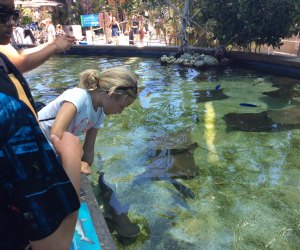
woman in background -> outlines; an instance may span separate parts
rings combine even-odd
[[[112,38],[116,45],[120,44],[119,43],[120,27],[119,22],[115,20],[117,19],[114,17],[113,16],[112,21],[110,25],[111,30],[112,28]]]
[[[24,28],[24,37],[23,44],[35,44],[36,39],[35,38],[31,30],[31,29],[26,28],[25,30]]]

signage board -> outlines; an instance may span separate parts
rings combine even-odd
[[[99,15],[97,14],[90,14],[88,15],[81,15],[81,26],[84,27],[91,27],[100,26],[99,17]]]

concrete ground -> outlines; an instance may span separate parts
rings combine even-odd
[[[165,42],[163,37],[159,38],[161,39],[158,38],[154,35],[150,36],[149,34],[145,34],[145,36],[142,43],[139,39],[138,39],[133,42],[135,42],[134,46],[142,47],[145,46],[166,46]],[[94,38],[94,42],[88,44],[91,45],[112,45],[110,46],[117,45],[117,41],[118,43],[118,45],[129,45],[129,36],[128,36],[121,34],[116,40],[111,43],[106,43],[106,40],[104,35],[97,36]]]

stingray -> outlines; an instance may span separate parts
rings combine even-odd
[[[148,156],[150,163],[142,174],[136,176],[133,182],[135,184],[139,184],[151,180],[157,181],[158,180],[164,180],[169,182],[185,197],[194,198],[194,194],[191,190],[175,179],[189,179],[199,175],[199,169],[195,162],[193,152],[198,146],[197,142],[193,143],[189,142],[190,135],[187,136],[186,132],[179,132],[179,133],[170,135],[168,138],[163,138],[150,144],[150,148],[148,152]]]
[[[300,92],[296,90],[289,88],[281,88],[273,91],[265,92],[261,93],[263,94],[273,98],[277,98],[285,100],[290,100],[292,99],[300,96]]]
[[[298,79],[287,77],[274,77],[272,80],[271,78],[272,86],[282,88],[292,88],[297,85],[300,85],[300,80]]]
[[[258,113],[228,113],[223,117],[228,127],[244,131],[257,132],[264,132],[262,131],[271,132],[282,131],[294,129],[300,129],[300,107],[294,107],[289,109],[275,110],[268,110]]]
[[[210,101],[215,100],[220,100],[229,98],[230,97],[223,93],[224,89],[222,88],[218,89],[208,90],[195,90],[194,92],[197,99],[197,103]]]

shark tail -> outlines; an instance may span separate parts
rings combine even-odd
[[[94,244],[96,243],[89,238],[85,236],[82,236],[80,240],[83,241],[84,241],[90,244]]]

